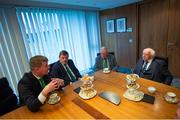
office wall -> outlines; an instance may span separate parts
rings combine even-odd
[[[176,76],[180,76],[180,62],[178,62],[180,58],[180,20],[180,0],[147,0],[145,1],[130,5],[102,11],[100,12],[101,24],[101,35],[102,45],[107,46],[111,50],[115,51],[119,65],[124,66],[130,67],[134,67],[137,60],[141,57],[141,53],[144,48],[149,47],[154,48],[158,56],[168,57],[169,61],[169,68],[172,73]],[[128,33],[129,32],[121,33],[116,33],[118,32],[110,33],[106,33],[106,26],[105,22],[109,19],[115,19],[119,17],[127,17],[127,28],[132,27],[134,32]],[[128,41],[132,38],[132,42]]]
[[[101,40],[102,45],[107,47],[109,51],[114,51],[115,53],[116,58],[119,65],[124,66],[130,67],[134,67],[136,63],[136,59],[137,51],[136,52],[137,46],[137,40],[136,36],[137,32],[137,13],[136,8],[137,10],[136,4],[132,4],[134,5],[130,5],[122,7],[106,10],[100,12],[101,26]],[[133,30],[133,32],[125,32],[119,33],[121,32],[116,32],[116,19],[120,18],[124,17],[125,17],[127,21],[127,27],[131,27]],[[106,25],[106,21],[110,19],[114,19],[115,21],[115,32],[113,33],[107,33]]]

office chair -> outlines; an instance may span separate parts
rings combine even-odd
[[[118,66],[116,71],[121,73],[130,74],[132,73],[132,70],[129,68],[122,66]]]
[[[49,65],[49,76],[52,70],[53,65],[57,62],[55,62],[50,64]]]
[[[110,54],[115,55],[115,53],[113,52],[107,52]],[[97,53],[97,56],[101,54],[102,53]]]
[[[159,63],[162,64],[161,62],[164,62],[162,63],[168,67],[168,57],[155,56],[154,60],[155,59],[158,60]]]
[[[17,97],[13,92],[10,86],[9,85],[8,80],[5,78],[1,78],[0,81],[0,116],[17,108],[18,106]]]

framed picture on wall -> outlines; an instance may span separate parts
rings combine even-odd
[[[118,32],[126,32],[126,18],[120,18],[116,20],[117,33]]]
[[[113,33],[114,31],[114,20],[108,20],[107,19],[106,24],[107,33]]]

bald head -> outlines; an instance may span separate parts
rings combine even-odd
[[[108,55],[108,51],[106,47],[101,47],[101,56],[102,58],[106,58]]]
[[[142,57],[144,61],[147,61],[154,58],[155,56],[155,51],[151,48],[146,48],[143,50],[143,54]]]

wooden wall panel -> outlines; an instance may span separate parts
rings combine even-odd
[[[169,17],[169,21],[168,38],[167,49],[167,53],[169,60],[169,67],[171,71],[175,76],[179,76],[180,78],[180,61],[179,63],[180,57],[180,0],[170,0]]]
[[[135,66],[136,62],[136,40],[136,19],[137,14],[136,9],[136,4],[132,4],[134,5],[130,5],[122,7],[116,8],[109,10],[105,10],[100,12],[101,24],[101,34],[102,46],[106,46],[109,50],[110,51],[114,51],[116,56],[117,61],[120,66],[133,67]],[[128,32],[120,33],[116,32],[116,18],[126,17],[127,19],[127,27],[131,27],[133,28],[133,32],[129,33]],[[110,19],[114,19],[115,21],[115,32],[113,33],[107,33],[106,30],[106,21]],[[132,42],[128,42],[131,38]]]
[[[147,47],[149,47],[153,48],[158,56],[167,56],[167,48],[168,30],[168,14],[169,4],[169,0],[153,0],[149,2],[145,2],[144,4],[140,4],[139,7],[139,46],[139,57],[141,57],[142,50]]]
[[[118,62],[120,66],[134,67],[137,61],[142,55],[142,50],[147,47],[153,48],[158,56],[168,57],[169,61],[169,68],[172,74],[176,76],[180,77],[180,61],[179,63],[180,55],[180,0],[145,0],[139,3],[107,10],[105,10],[100,12],[101,26],[101,40],[103,46],[107,46],[110,51],[114,51]],[[111,19],[116,19],[122,17],[127,17],[127,27],[132,27],[134,31],[130,33],[124,32],[126,33],[106,33],[106,20]],[[132,39],[132,43],[129,42],[130,39]]]

